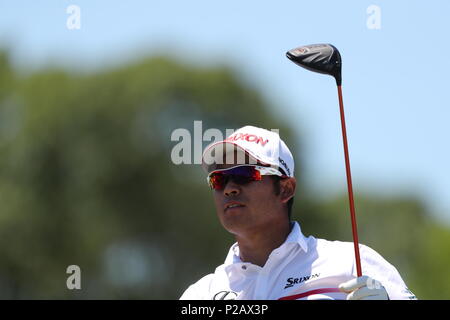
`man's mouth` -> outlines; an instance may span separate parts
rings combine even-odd
[[[240,207],[244,207],[244,205],[236,202],[230,202],[225,205],[224,211],[226,211],[226,210]]]

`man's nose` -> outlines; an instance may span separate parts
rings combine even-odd
[[[231,196],[235,196],[239,194],[241,190],[239,185],[234,182],[231,180],[229,180],[226,184],[224,188],[224,195],[228,197]]]

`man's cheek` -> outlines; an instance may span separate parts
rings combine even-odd
[[[219,195],[214,195],[214,202],[216,209],[218,212],[222,209],[222,205],[221,205],[223,202]]]

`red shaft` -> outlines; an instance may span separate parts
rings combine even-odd
[[[352,228],[355,256],[357,272],[358,277],[362,276],[362,274],[358,241],[357,227],[356,220],[354,204],[352,183],[349,157],[347,139],[345,120],[342,93],[342,89],[339,84],[338,88],[341,122],[344,149],[346,170],[348,190],[350,209]]]

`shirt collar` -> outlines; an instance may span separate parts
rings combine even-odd
[[[283,245],[289,243],[295,243],[299,244],[301,248],[304,252],[308,252],[308,247],[307,243],[306,238],[303,234],[299,223],[295,221],[291,222],[292,227],[291,231]]]
[[[308,247],[306,238],[301,231],[301,228],[299,223],[294,220],[291,224],[291,231],[285,241],[280,247],[280,248],[284,247],[288,244],[292,243],[294,244],[298,244],[303,251],[307,253]],[[237,242],[232,245],[226,258],[224,265],[228,265],[236,263],[242,263],[242,262],[239,256],[239,247]]]

